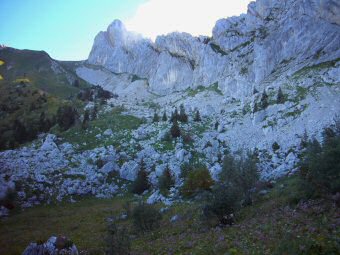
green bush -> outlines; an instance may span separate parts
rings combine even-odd
[[[142,159],[140,165],[140,169],[138,172],[137,177],[133,183],[132,186],[132,192],[139,195],[143,193],[144,191],[149,189],[150,185],[149,181],[148,180],[148,175],[146,171],[144,162]]]
[[[143,203],[140,203],[139,205],[134,208],[132,213],[133,223],[134,226],[138,231],[145,232],[152,230],[158,227],[162,218],[160,212],[154,206]]]
[[[118,228],[116,224],[113,222],[108,225],[107,234],[106,239],[105,237],[106,247],[105,254],[110,255],[126,255],[130,254],[131,247],[131,243],[130,238],[128,234],[128,231],[124,228]]]
[[[302,178],[305,182],[301,182],[305,185],[303,187],[309,197],[319,196],[320,195],[330,193],[335,193],[340,191],[340,135],[331,129],[326,129],[324,133],[324,141],[322,145],[316,140],[308,141],[307,147],[301,166],[300,171]]]
[[[174,186],[175,182],[175,180],[171,173],[169,168],[167,167],[161,176],[159,177],[158,182],[159,189],[162,195],[163,195],[167,196],[170,189],[170,188]]]
[[[185,197],[190,197],[199,193],[200,192],[205,191],[209,191],[214,183],[213,179],[211,177],[210,173],[206,167],[201,167],[189,172],[186,179],[185,180],[184,184],[181,189],[181,194]]]
[[[67,130],[74,125],[77,120],[78,116],[77,110],[73,107],[68,105],[66,105],[58,108],[56,119],[59,126],[63,131],[66,131]]]
[[[203,208],[203,215],[205,219],[216,224],[220,223],[225,224],[232,224],[234,221],[234,213],[238,211],[241,206],[242,192],[239,187],[231,185],[222,184],[218,184],[213,187],[212,192],[208,197],[207,202]]]
[[[240,155],[236,158],[229,154],[224,157],[223,163],[222,170],[219,176],[221,182],[230,185],[239,187],[244,195],[249,195],[250,190],[255,186],[259,179],[259,175],[254,155],[248,152],[246,157],[243,152],[239,152]]]

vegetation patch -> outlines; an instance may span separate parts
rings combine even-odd
[[[191,97],[195,97],[196,95],[205,91],[211,91],[217,93],[219,95],[223,95],[222,91],[220,90],[218,86],[218,82],[215,83],[207,87],[205,87],[201,85],[194,89],[190,88],[189,87],[186,91],[187,95]]]
[[[223,50],[222,50],[220,46],[214,43],[210,43],[210,46],[213,51],[218,54],[222,54],[220,55],[224,56],[228,54]]]
[[[315,65],[309,66],[304,67],[293,74],[293,78],[297,79],[306,74],[312,71],[319,71],[328,68],[335,67],[336,65],[340,60],[340,58],[337,58],[337,59],[330,61],[320,63]]]

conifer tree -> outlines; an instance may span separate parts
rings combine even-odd
[[[285,97],[283,93],[281,88],[279,88],[277,98],[277,104],[284,104],[285,102]]]
[[[140,165],[140,169],[138,172],[137,177],[133,183],[132,188],[132,192],[136,194],[142,194],[145,190],[149,189],[150,185],[149,181],[148,180],[148,173],[147,175],[145,164],[143,159],[141,159]]]
[[[87,109],[84,114],[84,118],[82,123],[82,127],[83,129],[87,129],[88,127],[88,123],[90,119],[89,116],[89,112]]]
[[[216,121],[214,126],[215,130],[217,130],[219,126],[219,122],[217,121]]]
[[[153,121],[154,123],[159,122],[159,118],[160,119],[157,113],[158,112],[155,112],[153,117]]]
[[[95,120],[97,117],[98,109],[97,111],[97,106],[95,105],[92,111],[91,116],[91,120]]]
[[[201,120],[199,109],[198,111],[197,109],[195,114],[194,121],[196,122],[200,122]]]
[[[265,90],[264,89],[261,99],[261,109],[263,110],[267,108],[269,104],[268,101],[268,96]]]
[[[175,181],[173,177],[169,168],[169,166],[167,166],[162,175],[159,177],[158,184],[160,190],[163,195],[167,195],[171,187],[173,187],[175,183]]]
[[[181,136],[181,132],[179,127],[178,124],[177,120],[175,119],[173,122],[173,124],[170,130],[170,132],[173,138],[177,138]]]
[[[180,112],[178,120],[181,122],[185,123],[188,122],[188,117],[186,113],[185,114],[185,109],[183,104],[181,104],[180,107]]]
[[[168,120],[165,110],[162,117],[162,121],[167,121],[167,118]]]

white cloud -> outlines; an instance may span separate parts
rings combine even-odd
[[[211,35],[212,29],[218,19],[241,14],[246,12],[248,4],[251,0],[150,0],[139,7],[134,17],[129,20],[125,21],[128,30],[135,31],[153,39],[158,35],[165,34],[175,31],[183,32],[187,32],[193,35]]]

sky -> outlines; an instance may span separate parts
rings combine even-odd
[[[88,57],[95,37],[98,32],[106,30],[107,26],[115,19],[121,19],[128,29],[139,33],[154,40],[157,35],[166,34],[173,31],[186,32],[196,35],[211,35],[212,28],[218,19],[245,13],[250,0],[0,0],[0,44],[20,49],[43,50],[47,52],[54,58],[60,60],[82,60]]]

